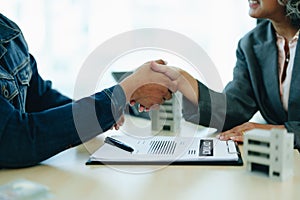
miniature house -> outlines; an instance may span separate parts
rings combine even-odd
[[[287,133],[286,129],[274,129],[270,130],[256,129],[252,129],[254,130],[247,131],[244,136],[244,152],[248,171],[257,171],[262,172],[266,174],[270,177],[280,180],[283,180],[293,175],[293,158],[294,136],[292,133]]]
[[[152,131],[154,132],[175,133],[179,132],[180,128],[181,114],[181,97],[180,93],[175,93],[170,100],[168,100],[163,103],[158,110],[151,110],[150,117],[151,115],[151,123]]]

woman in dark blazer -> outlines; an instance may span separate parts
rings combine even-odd
[[[183,105],[183,115],[186,120],[203,125],[212,127],[216,127],[220,131],[224,131],[218,136],[222,140],[226,140],[231,139],[237,141],[243,141],[243,135],[245,131],[257,128],[267,129],[276,128],[285,128],[290,132],[295,133],[295,148],[300,148],[300,42],[298,42],[300,23],[300,0],[249,0],[249,16],[256,18],[266,18],[251,31],[244,36],[239,42],[236,54],[237,58],[233,80],[227,85],[222,93],[215,92],[198,81],[182,70],[177,68],[153,64],[152,69],[163,73],[173,80],[178,84],[178,90],[182,92],[184,96]],[[261,124],[248,122],[258,110],[267,122],[267,124]]]

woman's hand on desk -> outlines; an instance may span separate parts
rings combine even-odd
[[[243,136],[245,132],[256,128],[260,129],[264,129],[269,130],[273,128],[285,128],[284,125],[278,125],[264,124],[260,124],[251,122],[247,122],[243,124],[235,127],[227,131],[221,133],[216,137],[219,138],[221,140],[232,140],[238,142],[243,142]]]

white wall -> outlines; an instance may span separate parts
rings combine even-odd
[[[235,51],[239,38],[255,26],[255,20],[248,17],[248,2],[233,0],[222,1],[216,0],[188,0],[184,1],[176,0],[154,0],[150,1],[142,0],[112,0],[108,1],[100,0],[28,0],[24,1],[18,0],[11,1],[0,0],[1,7],[0,12],[18,23],[22,30],[29,45],[30,50],[37,60],[40,72],[44,79],[51,79],[55,88],[72,97],[75,80],[79,69],[87,56],[99,45],[108,39],[123,32],[139,28],[159,28],[168,29],[183,34],[198,43],[209,55],[217,67],[224,85],[232,78],[232,69],[235,63]]]

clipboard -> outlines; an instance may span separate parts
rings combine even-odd
[[[86,163],[86,165],[102,165],[106,164],[113,165],[219,165],[242,166],[243,162],[238,146],[234,141],[222,141],[216,138],[185,137],[167,136],[156,136],[149,138],[134,138],[124,135],[116,135],[118,136],[113,136],[113,138],[133,148],[133,152],[126,151],[116,146],[105,143],[96,151],[92,154]]]

